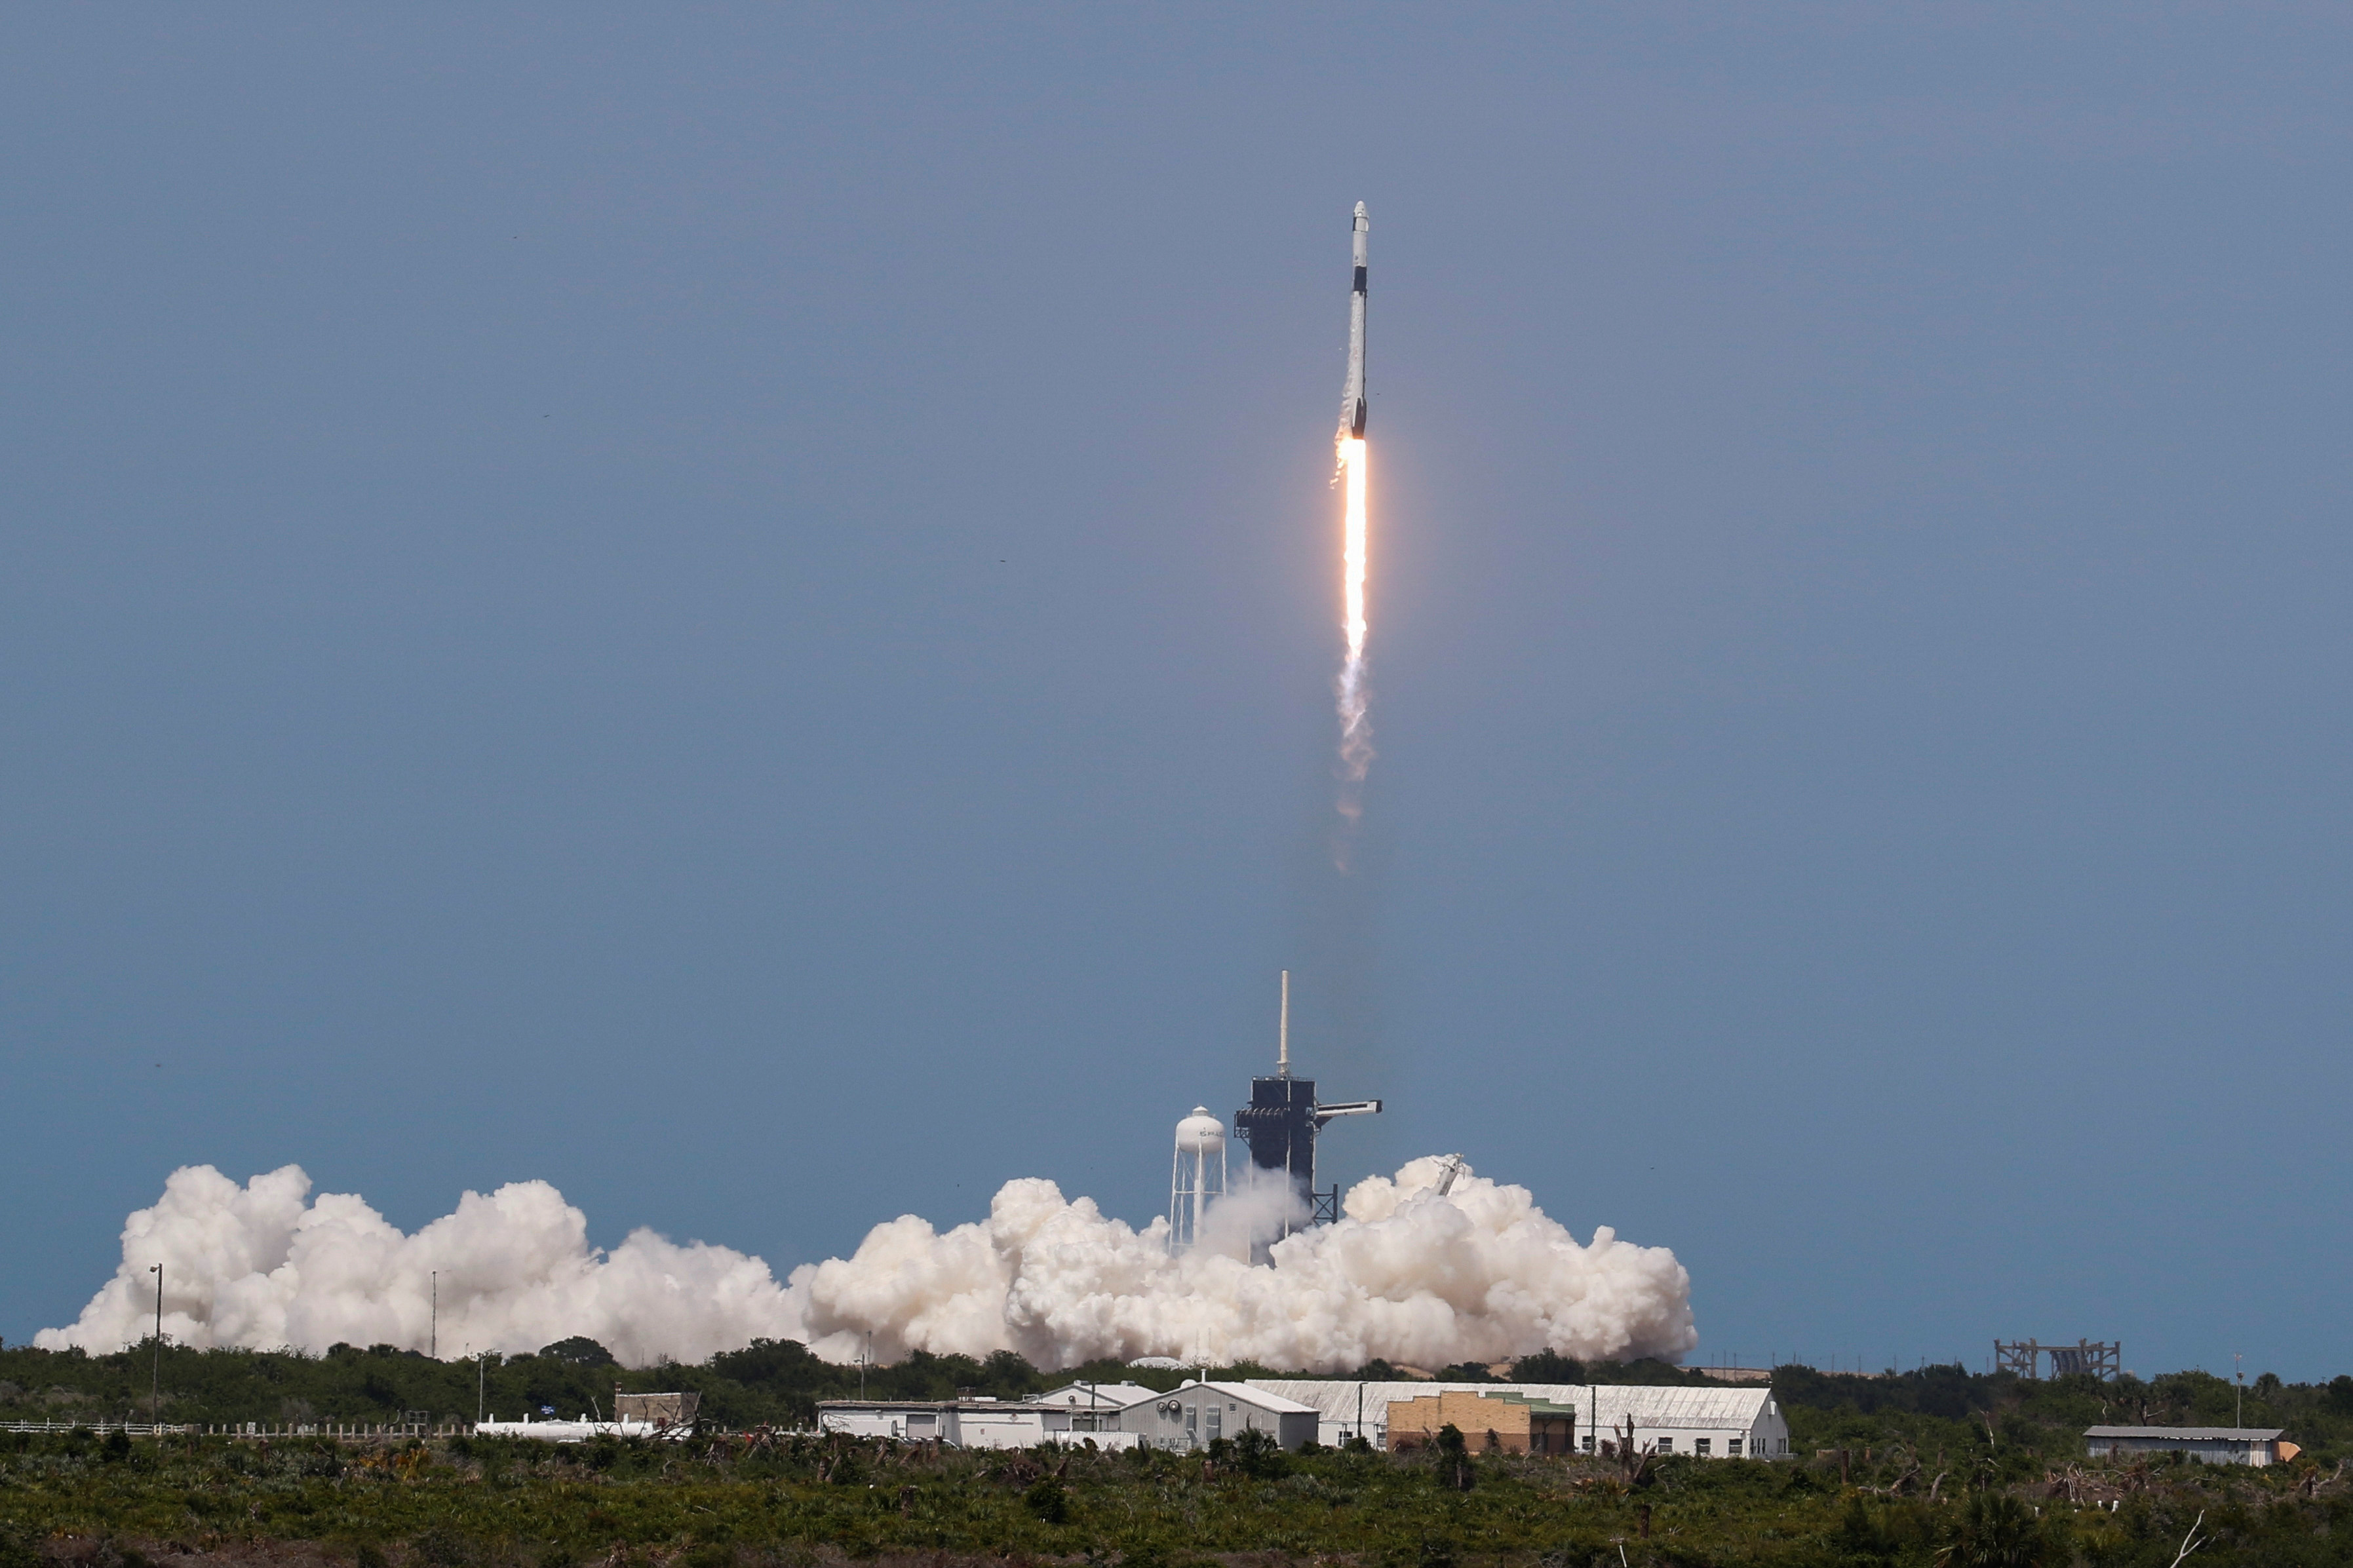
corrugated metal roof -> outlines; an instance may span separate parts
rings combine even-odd
[[[1723,1387],[1458,1383],[1406,1381],[1357,1383],[1352,1380],[1252,1379],[1248,1386],[1299,1400],[1318,1410],[1324,1419],[1346,1426],[1356,1423],[1361,1389],[1363,1417],[1367,1426],[1386,1426],[1388,1404],[1453,1390],[1493,1394],[1514,1393],[1549,1403],[1574,1406],[1582,1423],[1618,1427],[1631,1413],[1639,1429],[1660,1427],[1724,1429],[1747,1429],[1766,1414],[1773,1394],[1769,1387]]]
[[[817,1401],[818,1409],[878,1412],[907,1411],[959,1412],[968,1415],[1002,1415],[1029,1419],[1050,1408],[1060,1414],[1068,1408],[1060,1405],[1048,1406],[1024,1401],[1007,1401],[983,1397],[924,1401],[877,1399],[847,1399]],[[1107,1405],[1102,1407],[1107,1410],[1118,1407]]]
[[[1146,1386],[1126,1383],[1094,1384],[1073,1383],[1026,1399],[1023,1404],[1067,1408],[1116,1410],[1159,1396],[1155,1391]]]
[[[2285,1429],[2112,1426],[2095,1426],[2085,1429],[2085,1437],[2147,1438],[2195,1441],[2264,1442],[2277,1440]]]
[[[1260,1380],[1252,1380],[1243,1383],[1211,1383],[1183,1385],[1164,1397],[1175,1397],[1184,1394],[1186,1387],[1204,1387],[1232,1394],[1246,1395],[1262,1407],[1277,1413],[1321,1413],[1319,1407],[1277,1391]]]
[[[942,1411],[956,1407],[955,1400],[934,1401],[907,1401],[879,1399],[870,1400],[844,1399],[840,1400],[823,1400],[817,1402],[818,1409],[883,1411]]]

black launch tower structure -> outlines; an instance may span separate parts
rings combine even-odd
[[[1235,1130],[1249,1144],[1252,1166],[1261,1171],[1283,1173],[1309,1209],[1309,1224],[1334,1223],[1338,1216],[1338,1189],[1320,1190],[1315,1186],[1315,1148],[1317,1134],[1326,1122],[1343,1116],[1380,1113],[1383,1102],[1377,1100],[1344,1102],[1319,1102],[1314,1080],[1292,1076],[1288,1050],[1288,972],[1283,972],[1277,1075],[1252,1079],[1250,1103],[1235,1112]],[[1286,1223],[1283,1235],[1296,1227]]]

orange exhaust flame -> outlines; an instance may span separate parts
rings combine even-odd
[[[1343,834],[1335,845],[1335,863],[1341,871],[1348,869],[1350,835],[1361,812],[1360,787],[1373,758],[1365,679],[1365,652],[1367,632],[1366,592],[1368,569],[1366,444],[1364,438],[1343,435],[1338,440],[1337,455],[1345,498],[1343,552],[1345,659],[1336,683],[1337,711],[1341,728],[1339,812],[1343,820]]]

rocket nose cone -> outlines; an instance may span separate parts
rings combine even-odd
[[[1362,200],[1356,204],[1354,216],[1360,223],[1367,218],[1367,209],[1366,205]]]

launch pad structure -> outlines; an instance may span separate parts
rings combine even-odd
[[[2042,1357],[2050,1357],[2052,1377],[2083,1373],[2105,1381],[2115,1379],[2121,1372],[2121,1342],[2082,1340],[2073,1345],[2043,1345],[2033,1340],[2019,1342],[1994,1341],[1995,1370],[2009,1372],[2030,1380],[2040,1379]]]
[[[1325,1123],[1345,1116],[1380,1113],[1381,1100],[1338,1102],[1319,1102],[1314,1080],[1293,1076],[1288,1048],[1288,971],[1282,972],[1276,1074],[1251,1079],[1251,1100],[1235,1113],[1234,1128],[1250,1146],[1251,1165],[1261,1172],[1282,1172],[1303,1201],[1309,1225],[1335,1223],[1338,1216],[1338,1187],[1324,1192],[1315,1186],[1315,1145],[1318,1133]],[[1301,1227],[1286,1217],[1281,1233],[1287,1236]]]

